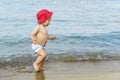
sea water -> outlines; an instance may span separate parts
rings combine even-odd
[[[7,0],[1,0],[0,3],[0,55],[1,57],[14,55],[19,55],[34,54],[34,53],[31,48],[32,43],[30,39],[30,34],[33,29],[37,24],[36,18],[35,16],[37,12],[41,9],[47,9],[54,12],[52,17],[51,24],[47,27],[49,35],[54,35],[58,38],[54,41],[48,41],[47,45],[46,46],[46,50],[47,54],[52,55],[64,55],[61,57],[67,57],[67,56],[71,57],[76,55],[77,59],[87,58],[100,58],[100,59],[109,57],[114,56],[120,56],[120,0],[63,0],[65,1],[59,0],[11,0],[13,1]]]

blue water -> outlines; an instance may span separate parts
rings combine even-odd
[[[31,49],[31,41],[29,37],[30,34],[33,29],[37,24],[35,16],[36,12],[41,9],[46,8],[49,10],[54,12],[51,23],[48,28],[49,35],[54,35],[58,38],[54,41],[49,41],[46,47],[46,50],[47,54],[74,54],[78,55],[95,54],[100,55],[119,56],[120,54],[120,0],[67,0],[63,1],[59,0],[51,0],[53,1],[47,0],[11,0],[13,1],[7,0],[1,0],[0,3],[0,56],[7,55],[12,55],[33,54],[33,52]]]

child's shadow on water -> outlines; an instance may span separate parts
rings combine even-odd
[[[45,76],[43,71],[39,71],[41,72],[35,72],[35,80],[45,80]]]

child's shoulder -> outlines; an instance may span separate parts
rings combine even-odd
[[[38,31],[39,30],[39,26],[35,26],[33,30],[34,31]]]
[[[39,29],[39,26],[38,25],[33,28],[35,29]]]

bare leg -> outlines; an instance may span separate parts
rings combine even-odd
[[[42,69],[46,70],[49,69],[43,66],[44,64],[45,59],[42,59],[44,60],[40,63],[42,64],[39,64],[39,68]]]
[[[44,60],[43,59],[39,65],[39,68],[42,68],[44,64]]]
[[[35,71],[39,71],[39,59],[42,57],[38,56],[36,60],[33,64]]]
[[[43,49],[41,49],[36,53],[38,54],[38,58],[37,59],[34,63],[35,72],[36,71],[37,71],[41,68],[43,67],[44,61],[47,56],[47,55]]]

